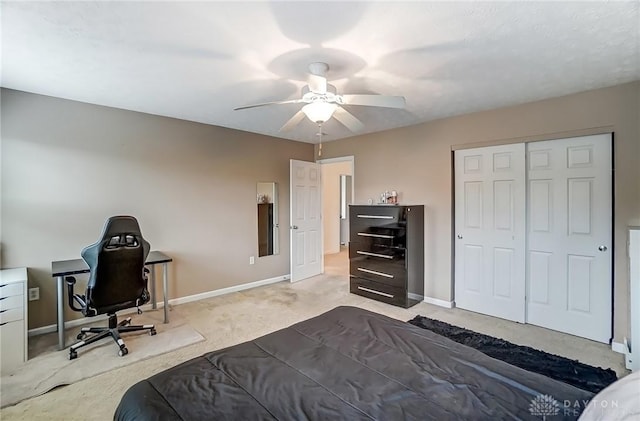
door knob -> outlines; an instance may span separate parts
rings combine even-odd
[[[291,229],[297,230],[298,228],[298,226],[294,225],[290,227],[292,228]]]
[[[603,245],[602,245],[598,247],[598,250],[602,252],[607,251],[607,247]]]
[[[463,239],[463,236],[458,234],[457,237],[459,239]]]

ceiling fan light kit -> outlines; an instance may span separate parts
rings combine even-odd
[[[405,98],[401,96],[389,96],[364,94],[346,95],[338,95],[335,86],[328,84],[326,75],[329,69],[328,64],[319,62],[309,64],[309,84],[302,89],[302,98],[298,99],[271,102],[234,108],[238,110],[263,106],[293,103],[306,103],[299,111],[281,127],[280,132],[291,130],[306,116],[313,122],[319,125],[334,117],[349,130],[353,132],[358,132],[364,130],[364,124],[341,105],[369,106],[401,109],[405,107]]]
[[[307,117],[313,122],[319,124],[323,123],[330,119],[337,107],[335,103],[321,101],[319,102],[313,102],[306,105],[301,109]]]

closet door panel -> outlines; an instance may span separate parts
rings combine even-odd
[[[524,275],[525,217],[524,144],[499,146],[455,151],[455,302],[458,307],[524,323],[525,290]]]
[[[527,291],[527,322],[560,331],[602,342],[608,342],[611,336],[612,257],[611,252],[612,226],[612,155],[611,134],[598,135],[531,143],[527,144],[528,162],[528,210],[529,220],[527,236],[528,256]],[[542,255],[545,263],[542,271]]]

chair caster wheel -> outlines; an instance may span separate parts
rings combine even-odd
[[[153,336],[157,334],[156,330],[154,329],[150,329],[149,333],[151,337],[152,336]]]
[[[77,352],[71,350],[69,354],[69,360],[72,360],[77,358]]]
[[[86,333],[82,332],[77,335],[77,339],[80,340],[84,339],[86,337]]]
[[[127,355],[128,353],[128,349],[125,347],[124,347],[119,350],[118,355],[122,357],[123,356]]]

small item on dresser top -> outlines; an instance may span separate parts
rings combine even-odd
[[[394,205],[398,204],[398,195],[397,191],[386,191],[380,194],[380,200],[378,204],[394,204]]]

